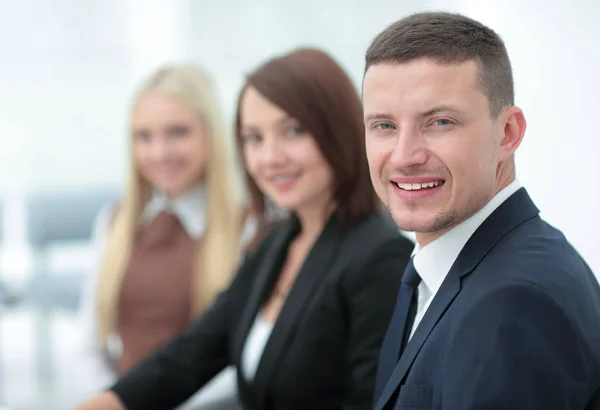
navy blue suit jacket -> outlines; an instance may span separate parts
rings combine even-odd
[[[583,410],[600,409],[600,289],[597,281],[590,269],[561,233],[541,219],[538,210],[522,187],[492,213],[467,242],[448,274],[399,360],[391,376],[376,386],[374,410],[403,409],[484,410]],[[380,361],[399,359],[382,357]]]

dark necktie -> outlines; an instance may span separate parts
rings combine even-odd
[[[416,289],[421,280],[414,266],[412,257],[405,270],[403,275],[394,313],[384,339],[380,353],[376,384],[375,401],[378,399],[385,385],[391,376],[410,334],[415,317],[417,308],[417,294]]]

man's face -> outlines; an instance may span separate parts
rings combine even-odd
[[[419,59],[405,63],[384,63],[372,65],[366,72],[363,87],[363,98],[366,133],[366,148],[372,182],[381,200],[386,204],[398,226],[403,230],[416,232],[419,243],[423,246],[466,219],[484,206],[499,190],[497,175],[502,163],[507,161],[518,144],[507,148],[505,135],[507,124],[507,111],[493,118],[490,112],[488,99],[478,85],[479,67],[473,60],[458,64],[441,64],[429,59]]]

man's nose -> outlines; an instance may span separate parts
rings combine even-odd
[[[418,131],[408,129],[398,133],[396,139],[396,144],[390,158],[391,165],[395,168],[403,169],[425,164],[428,160],[428,156],[423,137]]]

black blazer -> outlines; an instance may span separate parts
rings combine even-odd
[[[353,227],[342,227],[335,216],[330,219],[309,253],[283,306],[261,358],[253,381],[247,381],[240,371],[241,355],[247,335],[260,308],[267,299],[278,277],[290,243],[299,230],[295,217],[281,223],[262,242],[255,253],[247,257],[228,290],[219,296],[213,306],[178,337],[119,380],[112,388],[129,410],[170,409],[183,402],[226,366],[233,364],[238,367],[239,399],[244,410],[367,410],[372,403],[378,354],[394,305],[402,273],[411,255],[413,243],[401,235],[389,216],[375,213]]]
[[[374,410],[392,409],[499,410],[600,410],[600,286],[590,269],[561,233],[543,221],[525,189],[521,188],[496,209],[474,233],[463,248],[399,359],[395,357],[382,357]]]

